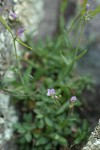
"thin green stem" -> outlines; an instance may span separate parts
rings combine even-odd
[[[31,50],[32,50],[32,48],[21,41],[16,37],[16,41],[25,47]]]
[[[17,53],[16,45],[15,41],[16,43],[16,41],[25,47],[31,50],[32,48],[27,45],[21,41],[16,37],[14,36],[12,30],[11,29],[4,19],[0,16],[0,21],[9,32],[11,34],[13,41],[13,43],[15,51],[16,61],[17,59],[18,70],[19,76],[21,80],[23,86],[27,94],[27,88],[25,87],[25,83],[22,76],[20,69],[20,64]]]
[[[70,150],[75,146],[75,142],[74,144],[70,145],[69,150]]]
[[[75,53],[75,55],[76,57],[80,46],[81,41],[84,30],[84,23],[83,23],[80,35],[77,46]]]
[[[69,30],[68,29],[68,33],[71,32],[75,24],[81,16],[81,14],[80,14],[77,16],[76,17],[72,23],[72,24]]]
[[[10,28],[7,24],[5,20],[0,16],[0,21],[4,26],[10,33],[11,34],[13,39],[14,39],[14,36],[11,29]]]
[[[17,61],[18,71],[20,78],[21,81],[25,89],[25,84],[20,70],[20,64],[19,59],[17,53],[16,45],[15,41],[16,43],[16,38],[14,38],[13,42],[14,46],[16,59]]]
[[[77,47],[75,51],[75,56],[73,57],[76,57],[79,49],[82,37],[84,29],[84,22],[81,29],[81,31],[80,36],[78,42]],[[74,66],[74,62],[75,63],[74,59],[73,59],[71,64],[68,70],[66,71],[69,73],[70,73]]]
[[[69,108],[67,117],[63,124],[62,128],[64,128],[65,127],[67,123],[71,113],[71,109]]]
[[[79,27],[77,28],[76,26],[76,31],[73,39],[72,40],[73,46],[74,46],[76,38],[79,32],[81,25],[82,21],[80,19],[79,23]]]

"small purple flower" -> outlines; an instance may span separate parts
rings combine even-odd
[[[47,96],[51,96],[55,95],[55,90],[53,89],[48,89],[47,92]]]
[[[25,31],[25,28],[21,28],[17,31],[16,35],[19,37],[21,37]]]
[[[14,19],[16,19],[18,17],[17,14],[11,11],[10,11],[9,15]]]
[[[90,5],[87,3],[86,6],[86,11],[88,11]]]
[[[75,102],[77,100],[76,96],[72,96],[70,100],[70,102]]]

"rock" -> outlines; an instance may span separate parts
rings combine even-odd
[[[91,134],[87,143],[86,146],[84,146],[82,150],[100,150],[100,119],[99,122],[97,126],[96,126],[94,130]]]
[[[22,24],[28,31],[26,34],[28,33],[29,35],[31,32],[31,38],[40,39],[44,39],[49,36],[49,37],[54,35],[57,29],[58,25],[59,13],[59,9],[61,0],[42,0],[38,0],[38,2],[35,0],[31,0],[22,2],[24,1],[22,0],[17,0],[18,4],[17,2],[15,6],[14,5],[14,9],[17,13],[18,12],[19,19]]]
[[[56,34],[57,28],[58,27],[59,13],[61,0],[44,0],[44,15],[43,19],[40,24],[39,27],[38,38],[40,38],[44,39],[48,37],[51,37]]]
[[[22,39],[24,41],[26,40],[26,36],[31,34],[31,38],[36,37],[36,39],[40,38],[44,39],[48,36],[52,36],[56,32],[59,12],[60,0],[42,0],[44,1],[38,0],[27,0],[5,0],[5,1],[7,5],[2,7],[0,7],[0,12],[2,16],[6,21],[9,25],[14,33],[16,33],[16,32],[19,28],[24,27],[28,30],[27,31],[25,35]],[[13,44],[13,40],[10,33],[9,33],[7,29],[5,29],[3,25],[0,22],[0,87],[1,85],[0,94],[0,115],[1,113],[0,120],[0,148],[2,147],[3,150],[5,150],[9,149],[16,150],[15,145],[10,144],[9,142],[7,143],[6,141],[13,137],[13,130],[12,125],[17,122],[16,110],[15,112],[14,107],[10,103],[10,97],[11,96],[6,93],[2,92],[2,82],[3,78],[7,78],[9,76],[10,78],[14,78],[14,74],[10,74],[9,69],[10,65],[16,64],[16,62]],[[7,9],[12,10],[14,10],[17,15],[18,15],[19,21],[20,22],[15,22],[10,18],[8,13],[6,11]],[[20,53],[20,46],[17,42],[17,51],[19,55]],[[3,9],[6,7],[6,10]],[[4,144],[3,148],[2,144]]]
[[[1,128],[0,133],[0,146],[6,141],[10,139],[11,138],[13,134],[13,130],[12,126],[13,126],[15,122],[16,124],[17,118],[16,113],[13,106],[10,105],[10,97],[7,93],[6,95],[0,88],[0,130]],[[12,52],[13,46],[13,41],[11,35],[5,27],[0,23],[0,85],[2,89],[2,82],[3,78],[5,75],[13,59],[12,55],[13,51]],[[7,23],[8,21],[8,14],[5,10],[4,12],[4,8],[2,8],[0,9],[2,17],[6,20]],[[8,7],[11,8],[11,2],[9,1]]]

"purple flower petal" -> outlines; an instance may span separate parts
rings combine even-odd
[[[86,11],[88,11],[90,5],[87,3],[86,6]]]
[[[9,15],[15,19],[18,17],[17,14],[11,11],[10,11]]]
[[[51,96],[55,95],[55,90],[53,89],[48,89],[47,92],[47,96]]]
[[[51,90],[52,95],[55,95],[55,91],[56,90],[52,89]]]
[[[50,96],[50,89],[48,89],[47,92],[47,96]]]
[[[72,96],[70,100],[70,102],[75,102],[77,100],[76,96]]]
[[[25,31],[25,29],[24,28],[20,28],[17,32],[17,36],[21,37]]]

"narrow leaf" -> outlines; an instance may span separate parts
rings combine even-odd
[[[67,102],[63,104],[60,108],[61,109],[57,109],[59,110],[55,113],[58,115],[63,113],[66,109],[67,107],[68,109],[69,102],[68,104]]]
[[[62,58],[64,62],[67,66],[71,64],[72,60],[69,58],[67,58],[60,52]]]
[[[77,61],[81,59],[81,57],[83,57],[87,52],[87,50],[84,50],[81,54],[75,57],[74,60]]]
[[[51,139],[52,137],[52,139],[57,141],[61,144],[64,145],[68,144],[66,139],[63,137],[55,133],[49,135]]]
[[[48,141],[48,139],[44,137],[40,137],[37,141],[36,144],[37,146],[46,144]]]
[[[86,5],[88,1],[89,0],[84,0],[83,5],[83,9],[86,10]]]
[[[61,53],[60,53],[62,58],[66,65],[68,65],[68,62],[64,55]]]
[[[18,42],[25,47],[31,50],[33,49],[21,41],[17,38],[16,39],[17,43]]]
[[[70,40],[69,40],[67,31],[65,30],[63,30],[63,34],[64,40],[66,44],[67,47],[70,47],[71,43],[70,45]]]
[[[100,5],[94,10],[89,12],[89,13],[91,16],[92,17],[93,17],[99,13],[100,13]]]

